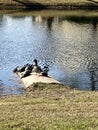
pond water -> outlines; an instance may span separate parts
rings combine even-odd
[[[27,63],[33,64],[33,58],[37,58],[40,66],[49,65],[49,75],[60,81],[62,83],[68,86],[79,89],[84,90],[98,90],[98,33],[98,18],[97,11],[92,13],[88,11],[88,16],[86,11],[78,11],[78,13],[75,11],[43,11],[13,12],[9,11],[9,12],[0,14],[0,95],[15,94],[19,94],[24,93],[24,87],[17,76],[12,72],[15,67],[23,65]]]

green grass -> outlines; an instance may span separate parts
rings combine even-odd
[[[97,130],[98,128],[98,113],[97,115],[98,107],[98,92],[81,91],[73,89],[70,89],[64,86],[56,84],[53,85],[39,84],[37,89],[34,91],[27,92],[27,94],[18,96],[5,96],[0,98],[0,130]]]

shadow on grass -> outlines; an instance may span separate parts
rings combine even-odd
[[[98,6],[98,2],[94,0],[86,0],[92,3],[97,6]]]
[[[35,2],[31,2],[28,0],[12,0],[19,3],[27,7],[28,8],[35,8],[33,9],[37,8],[42,9],[40,8],[45,8],[45,6],[39,3]]]

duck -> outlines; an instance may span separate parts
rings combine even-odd
[[[32,72],[35,72],[37,75],[37,73],[41,73],[42,71],[41,67],[38,65],[38,63],[37,59],[33,59],[35,60],[33,61],[35,64],[33,66]]]
[[[20,72],[20,73],[25,71],[25,67],[26,68],[28,64],[27,64],[23,66],[17,66],[13,71],[14,73],[19,72]]]
[[[48,66],[44,66],[44,69],[43,67],[41,74],[43,75],[41,76],[45,76],[48,77],[48,73],[49,69]]]
[[[28,64],[25,69],[25,70],[22,74],[21,78],[22,78],[26,77],[30,75],[32,71],[32,65],[30,64]]]

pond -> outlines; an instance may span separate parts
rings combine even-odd
[[[49,65],[49,75],[60,81],[63,84],[75,88],[82,90],[98,90],[98,12],[96,11],[51,11],[41,11],[22,11],[20,12],[16,11],[12,11],[0,13],[0,95],[15,94],[19,94],[24,93],[24,87],[17,76],[12,72],[15,67],[23,65],[27,63],[33,64],[33,60],[34,58],[38,59],[39,65],[41,66],[45,65]]]

